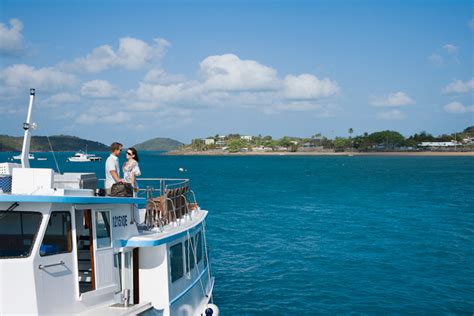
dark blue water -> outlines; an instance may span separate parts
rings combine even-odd
[[[259,315],[264,314],[287,315],[326,314],[474,314],[474,157],[181,157],[161,156],[156,153],[142,153],[141,167],[144,177],[189,177],[201,206],[209,210],[207,234],[213,272],[216,277],[214,297],[223,315]],[[61,171],[82,171],[86,168],[93,169],[102,177],[103,163],[80,164],[64,163],[67,154],[60,154]],[[35,162],[34,165],[52,166],[51,159],[46,162]],[[179,173],[180,166],[188,169],[186,173]],[[4,161],[7,154],[0,154],[0,161]]]

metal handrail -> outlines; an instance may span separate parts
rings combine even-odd
[[[166,197],[166,201],[170,201],[172,209],[170,211],[173,215],[172,216],[171,222],[176,222],[179,226],[181,223],[177,216],[177,210],[173,198],[184,198],[184,206],[186,213],[192,220],[192,216],[189,208],[187,195],[192,193],[192,198],[197,205],[196,195],[193,190],[190,190],[190,179],[180,178],[137,178],[137,182],[148,182],[146,186],[145,188],[139,188],[137,194],[142,194],[150,201],[154,204],[155,208],[158,208],[153,198],[165,195]],[[150,219],[147,213],[146,227],[147,225],[149,229],[151,224],[156,227],[157,223],[161,231],[163,231],[164,227],[161,216],[163,216],[160,211],[159,217],[158,219],[154,218]],[[186,194],[177,195],[173,195],[172,198],[168,197],[169,191],[180,188],[183,187],[188,187]],[[156,182],[156,188],[152,185],[148,185],[149,182]],[[98,179],[98,181],[105,181],[105,179]],[[148,221],[154,222],[152,224]]]
[[[137,182],[155,182],[159,183],[159,188],[155,188],[155,187],[147,185],[146,188],[139,188],[137,192],[147,192],[147,193],[147,198],[151,198],[148,194],[155,191],[159,191],[160,195],[164,194],[168,190],[173,189],[178,187],[189,186],[190,179],[182,178],[136,178]],[[106,179],[101,178],[97,180],[104,182]]]
[[[189,217],[191,221],[192,219],[191,212],[189,211],[189,207],[188,202],[185,195],[183,194],[179,195],[184,198],[186,210],[187,211],[186,213]]]
[[[155,218],[152,219],[152,224],[153,226],[157,224],[155,223],[158,222],[158,226],[159,226],[161,233],[164,230],[163,225],[161,218],[161,213],[158,218],[158,220]],[[152,199],[148,199],[154,204],[156,210],[158,210],[156,202]],[[148,220],[146,220],[147,223],[146,223],[148,227]],[[148,219],[148,215],[147,213],[147,217]]]
[[[169,200],[171,202],[172,206],[175,219],[175,220],[178,224],[179,226],[180,222],[179,224],[176,213],[176,209],[173,201],[171,198],[166,198],[167,202]]]
[[[189,192],[192,193],[194,202],[195,203],[197,204],[196,196],[194,191],[190,189]]]
[[[189,179],[185,178],[143,178],[141,177],[136,179],[138,181],[155,181],[159,180],[170,181],[189,181]],[[101,178],[98,179],[98,181],[104,181],[107,179]]]
[[[65,265],[65,262],[61,260],[59,263],[57,263],[45,265],[40,264],[38,267],[40,270],[51,267],[55,266],[64,265]]]
[[[179,178],[136,178],[137,182],[150,182],[152,181],[159,182],[160,186],[159,191],[164,192],[166,188],[167,189],[180,186],[188,185],[190,181],[189,179]],[[101,178],[97,180],[100,181],[105,182],[106,179]],[[144,189],[140,189],[141,192]],[[168,182],[173,182],[171,183],[166,183]]]

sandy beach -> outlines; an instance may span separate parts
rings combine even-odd
[[[474,151],[468,152],[437,152],[433,151],[417,152],[334,152],[330,151],[318,152],[243,152],[233,153],[209,151],[198,152],[190,151],[172,151],[165,153],[165,155],[178,156],[467,156],[474,157]]]

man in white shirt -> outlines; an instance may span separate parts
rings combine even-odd
[[[120,177],[119,157],[122,150],[123,145],[117,142],[113,142],[111,146],[111,155],[107,158],[105,168],[105,177],[106,179],[105,184],[106,194],[110,196],[112,184],[124,181]]]

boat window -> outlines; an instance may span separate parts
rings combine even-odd
[[[30,212],[0,211],[0,259],[9,258],[21,258],[29,256],[42,220],[42,214],[37,212]]]
[[[195,255],[196,250],[194,247],[194,238],[190,238],[190,239],[185,241],[185,251],[186,257],[185,255],[186,271],[187,273],[194,268],[195,262]]]
[[[182,242],[170,247],[170,261],[171,277],[171,281],[173,282],[179,279],[184,275],[183,268],[183,255]]]
[[[114,255],[114,261],[115,277],[118,283],[119,289],[123,290],[122,284],[122,280],[121,276],[122,274],[122,270],[121,253],[117,253],[115,254]]]
[[[111,245],[111,241],[110,220],[110,216],[108,211],[97,211],[96,214],[96,232],[97,248],[103,248],[110,247]]]
[[[46,256],[70,252],[72,251],[71,222],[71,216],[69,212],[52,212],[50,216],[44,237],[42,243],[40,247],[40,256]]]
[[[203,256],[202,249],[202,233],[200,232],[199,231],[196,235],[196,251],[197,261],[198,263],[201,262]]]

